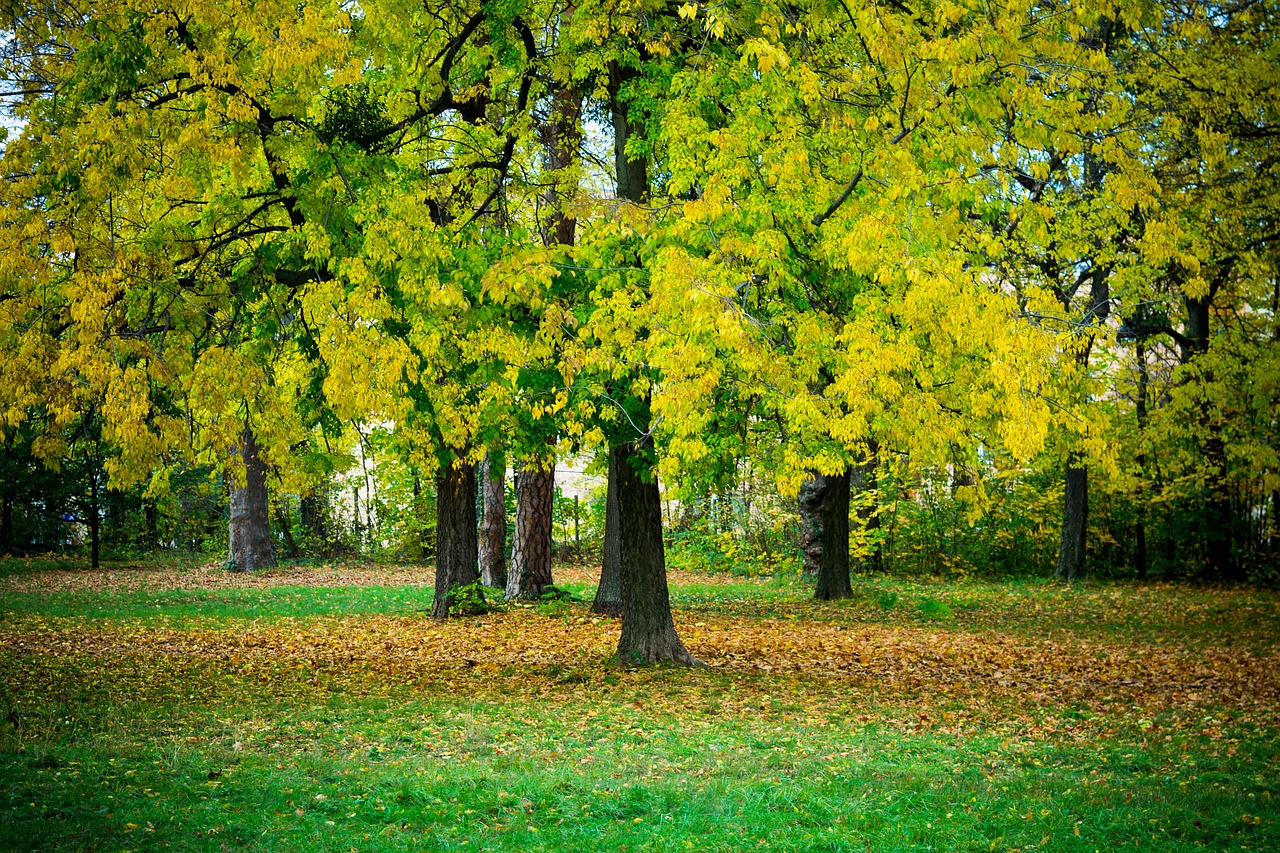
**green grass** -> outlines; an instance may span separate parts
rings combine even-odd
[[[286,658],[291,637],[383,616],[415,637],[464,627],[421,627],[432,589],[406,586],[280,587],[3,593],[0,605],[0,716],[0,814],[0,850],[592,850],[947,851],[1280,850],[1280,731],[1234,708],[1199,705],[1138,719],[1088,705],[948,706],[964,725],[917,718],[919,697],[892,688],[851,690],[801,673],[604,669],[603,658],[576,663],[536,657],[494,673],[444,668],[428,679],[398,681],[371,670],[347,679],[333,660],[302,673],[299,658]],[[952,637],[1069,635],[1137,651],[1156,641],[1196,649],[1235,643],[1277,657],[1277,606],[1272,592],[1162,587],[860,581],[853,601],[815,604],[798,580],[719,583],[708,580],[672,590],[678,619],[687,624],[712,614],[752,625],[878,626],[890,636],[900,627]],[[122,625],[188,633],[274,630],[279,650],[248,667],[217,655],[134,660]],[[64,623],[125,637],[120,648],[31,651],[43,631]],[[555,614],[515,607],[500,620],[512,633],[572,630],[585,605],[557,603]],[[578,597],[591,599],[590,585],[566,584]],[[806,706],[805,694],[829,700]]]
[[[962,739],[807,721],[772,713],[754,721],[705,715],[655,718],[627,707],[511,704],[403,697],[371,702],[348,697],[315,706],[261,706],[249,701],[204,708],[66,708],[45,743],[1,754],[0,847],[7,849],[302,849],[343,850],[448,849],[817,850],[1101,850],[1275,849],[1276,764],[1274,739],[1247,743],[1233,756],[1209,753],[1192,742],[1145,748],[1123,743],[1074,746],[977,737]]]
[[[0,619],[36,615],[64,618],[158,621],[180,625],[197,624],[221,625],[235,620],[273,618],[298,618],[375,613],[404,614],[429,610],[432,602],[433,588],[418,586],[377,587],[313,587],[277,586],[265,588],[207,590],[179,589],[149,591],[37,592],[6,593],[0,604]]]

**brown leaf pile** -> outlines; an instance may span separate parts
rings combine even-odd
[[[316,566],[283,566],[250,574],[229,572],[222,563],[216,561],[193,567],[149,564],[123,564],[98,569],[82,568],[54,569],[17,573],[0,578],[0,591],[32,593],[103,591],[119,592],[185,590],[259,589],[280,586],[299,586],[322,587],[431,585],[434,581],[434,571],[430,566],[333,564]]]
[[[314,566],[286,565],[249,574],[228,572],[222,563],[214,561],[194,567],[148,564],[125,564],[95,569],[83,567],[22,572],[0,577],[0,591],[26,593],[111,591],[116,592],[186,590],[263,589],[279,586],[332,587],[428,586],[434,584],[434,568],[428,565],[327,564]],[[702,585],[731,584],[767,584],[767,579],[750,579],[669,571],[669,580],[672,586],[695,582]],[[556,582],[593,585],[598,581],[599,567],[574,564],[556,567]]]
[[[189,629],[134,623],[23,620],[0,629],[7,679],[22,692],[43,690],[59,678],[95,686],[124,700],[178,695],[235,696],[246,690],[279,695],[345,692],[382,694],[397,691],[482,698],[520,696],[589,701],[645,688],[638,700],[648,709],[682,715],[699,708],[722,713],[858,714],[870,710],[909,726],[1036,728],[1046,730],[1145,723],[1160,712],[1178,713],[1187,725],[1221,713],[1274,730],[1280,705],[1280,662],[1275,654],[1228,648],[1189,649],[1151,644],[1115,645],[1069,637],[1039,639],[1001,633],[893,625],[831,626],[801,620],[699,615],[677,626],[693,654],[709,667],[691,672],[618,670],[607,664],[617,638],[618,623],[580,613],[548,618],[531,609],[514,608],[507,613],[441,623],[414,616],[370,616],[244,623],[220,629]],[[1067,723],[1057,717],[1070,708],[1089,712]]]

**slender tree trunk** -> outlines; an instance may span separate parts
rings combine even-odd
[[[1234,518],[1226,472],[1226,455],[1224,443],[1216,427],[1211,427],[1211,434],[1205,445],[1204,459],[1207,470],[1206,482],[1208,493],[1205,500],[1205,537],[1208,579],[1238,581],[1244,578],[1237,568],[1232,549]]]
[[[592,606],[592,612],[612,617],[622,616],[620,528],[617,473],[614,454],[610,453],[607,478],[605,522],[602,551],[602,566],[599,583]]]
[[[482,582],[486,587],[505,589],[507,584],[506,543],[507,528],[505,512],[504,463],[492,453],[487,454],[481,468],[482,474],[483,509],[479,547],[480,570]]]
[[[361,519],[359,493],[359,489],[358,485],[353,485],[351,493],[352,498],[353,518],[353,529],[357,552],[363,550],[363,525]]]
[[[852,594],[849,551],[849,524],[851,467],[838,474],[826,476],[825,495],[821,505],[822,541],[822,559],[816,583],[815,598],[819,600],[833,600],[849,598]]]
[[[91,545],[91,567],[97,569],[100,565],[101,513],[98,484],[97,471],[92,471],[89,479],[90,497],[87,516]]]
[[[145,503],[143,507],[145,546],[148,551],[159,547],[158,515],[157,507],[152,503]],[[4,540],[0,538],[0,544]]]
[[[1139,580],[1146,580],[1149,573],[1146,533],[1146,490],[1147,470],[1145,453],[1140,453],[1136,456],[1141,479],[1137,499],[1136,552],[1136,572]],[[1139,440],[1144,441],[1148,413],[1149,373],[1146,361],[1146,347],[1140,340],[1136,346],[1136,356],[1139,372],[1136,405],[1136,413],[1139,429]]]
[[[478,544],[476,511],[477,483],[474,466],[459,461],[437,473],[437,548],[434,598],[431,614],[434,619],[446,619],[454,602],[452,592],[456,587],[468,585],[478,580]]]
[[[551,553],[553,525],[554,462],[525,468],[516,478],[517,503],[510,563],[505,595],[509,599],[539,599],[547,587],[552,586]]]
[[[333,557],[333,550],[330,538],[325,506],[327,502],[325,490],[321,487],[312,493],[301,497],[299,509],[301,525],[306,536],[306,544],[309,551],[323,558]]]
[[[691,666],[696,664],[675,631],[670,605],[665,565],[659,484],[649,470],[649,454],[631,444],[621,444],[612,449],[618,484],[617,492],[619,513],[622,623],[616,658],[619,664],[650,664],[661,661]]]
[[[1079,453],[1073,452],[1068,456],[1065,478],[1063,519],[1057,567],[1054,575],[1057,580],[1072,582],[1084,579],[1087,570],[1086,555],[1088,520],[1088,471]]]
[[[0,496],[0,555],[8,553],[13,544],[13,506],[12,499],[7,496]]]
[[[292,531],[292,515],[286,498],[281,497],[276,504],[276,520],[284,540],[285,552],[286,557],[296,557],[300,554]]]
[[[822,508],[826,498],[828,487],[827,479],[821,474],[811,474],[801,485],[797,499],[800,528],[799,544],[802,555],[802,578],[815,582],[821,570],[823,555],[823,517]]]
[[[266,480],[266,466],[259,456],[259,448],[252,432],[246,425],[238,450],[244,466],[245,483],[243,487],[233,480],[230,493],[229,554],[233,572],[251,572],[276,565],[269,529],[270,508]]]
[[[1270,528],[1269,535],[1269,552],[1273,561],[1280,557],[1280,490],[1272,491],[1271,498]]]
[[[1205,555],[1204,577],[1211,580],[1240,580],[1232,555],[1233,514],[1231,510],[1225,447],[1218,425],[1211,421],[1208,411],[1202,408],[1198,416],[1208,435],[1200,457],[1206,486],[1202,505]],[[1212,284],[1208,295],[1197,298],[1185,297],[1186,321],[1185,345],[1181,349],[1180,358],[1184,364],[1206,355],[1210,346],[1211,309],[1217,286]]]

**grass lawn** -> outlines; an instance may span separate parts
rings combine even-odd
[[[1280,850],[1280,598],[1274,592],[1187,587],[857,581],[854,600],[817,604],[799,581],[672,574],[677,628],[705,668],[632,670],[609,666],[618,624],[591,616],[584,604],[553,602],[438,625],[427,618],[429,572],[415,567],[291,566],[249,579],[182,562],[111,566],[99,573],[65,562],[0,562],[0,793],[0,849],[27,850],[648,850],[943,851]],[[567,565],[556,580],[589,600],[592,573]]]

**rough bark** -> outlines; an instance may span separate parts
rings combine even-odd
[[[852,594],[849,551],[849,525],[851,468],[846,468],[842,473],[825,476],[824,497],[820,505],[820,514],[822,530],[822,560],[819,568],[814,597],[819,600],[833,600],[849,598]]]
[[[477,483],[474,465],[460,463],[443,468],[437,475],[437,548],[434,597],[431,614],[434,619],[446,619],[454,602],[453,589],[478,581],[478,543],[476,509]]]
[[[797,500],[800,523],[800,532],[799,543],[802,554],[802,576],[807,580],[816,581],[822,564],[822,507],[827,489],[827,479],[819,474],[813,474],[801,484]]]
[[[619,664],[650,664],[661,661],[691,666],[696,664],[675,631],[670,605],[665,565],[659,484],[648,470],[648,454],[630,444],[622,444],[612,449],[612,463],[616,468],[619,528],[622,623],[616,658]]]
[[[1063,581],[1073,582],[1084,578],[1087,570],[1086,557],[1088,518],[1088,471],[1080,455],[1073,452],[1068,457],[1066,469],[1061,537],[1055,579]]]
[[[506,587],[506,598],[511,599],[538,599],[552,583],[551,557],[554,486],[554,463],[525,468],[516,478],[517,503],[510,563]]]
[[[602,565],[600,579],[592,606],[592,612],[611,617],[621,616],[622,610],[620,538],[616,467],[613,454],[610,454],[607,479],[605,523],[602,552]]]
[[[548,170],[554,177],[544,191],[544,198],[551,213],[544,224],[543,237],[545,245],[574,245],[576,221],[566,213],[564,200],[575,193],[577,188],[577,175],[563,172],[574,165],[581,143],[581,118],[583,93],[574,89],[561,86],[555,88],[552,93],[549,120],[540,125],[539,132],[546,156]]]
[[[611,443],[611,466],[616,467],[622,622],[616,660],[621,664],[666,661],[688,666],[696,663],[675,632],[670,606],[666,574],[659,485],[651,473],[648,401],[643,401],[644,416],[630,420],[644,438]],[[615,62],[610,64],[609,97],[614,137],[617,197],[642,205],[648,196],[647,163],[643,157],[633,159],[626,154],[631,136],[645,138],[642,113],[637,109],[633,113],[620,97],[628,81],[640,73],[634,69],[623,67]]]
[[[270,508],[266,480],[266,465],[260,458],[259,449],[252,431],[246,426],[237,450],[243,463],[245,480],[243,486],[233,480],[230,491],[229,558],[232,570],[236,572],[251,572],[274,566],[276,562],[269,531]]]
[[[491,454],[485,456],[481,469],[481,477],[483,497],[483,508],[479,546],[479,560],[482,583],[488,587],[505,590],[507,582],[506,545],[507,526],[506,522],[504,484],[505,466]]]

